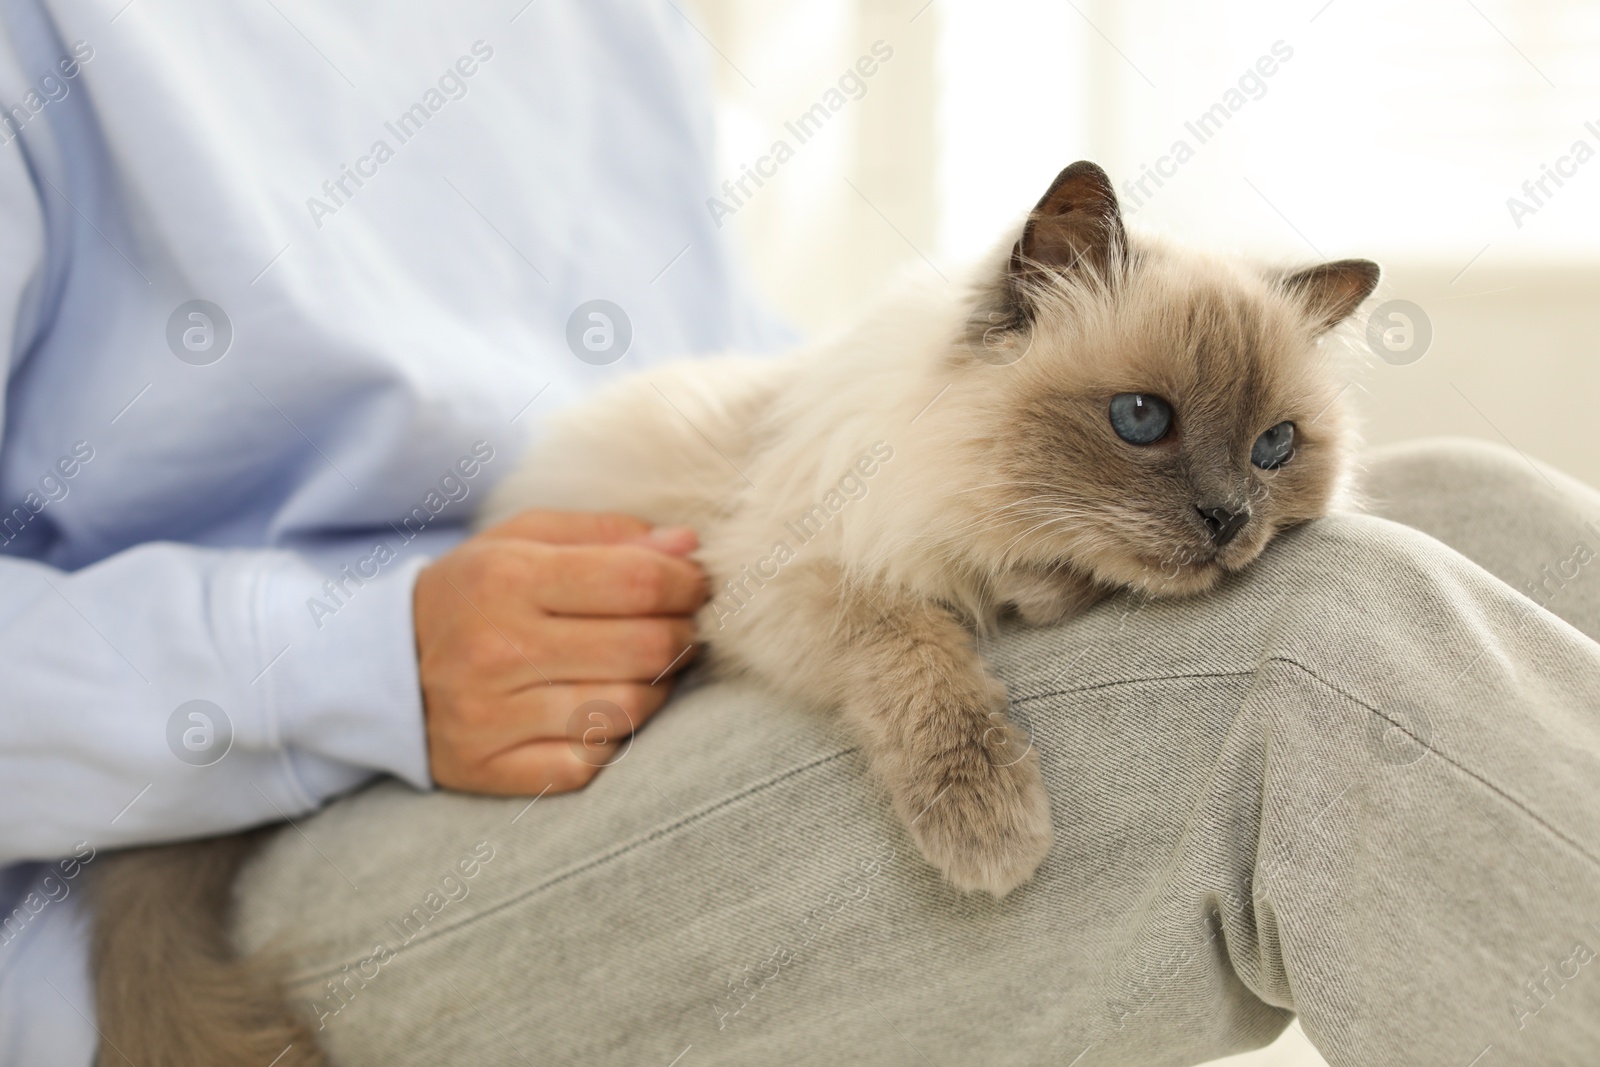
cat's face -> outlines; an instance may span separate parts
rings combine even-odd
[[[1068,560],[1103,584],[1136,587],[1155,593],[1194,593],[1254,559],[1279,529],[1323,515],[1346,477],[1353,436],[1340,400],[1349,382],[1322,337],[1361,303],[1377,282],[1377,267],[1364,261],[1343,261],[1288,275],[1272,275],[1237,263],[1150,244],[1128,245],[1108,180],[1090,164],[1067,169],[1035,212],[1007,268],[1007,277],[970,339],[974,357],[964,373],[991,380],[983,394],[992,408],[987,507],[1011,555],[1037,562]]]

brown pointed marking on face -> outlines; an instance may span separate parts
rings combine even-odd
[[[984,451],[999,483],[988,498],[997,538],[1017,559],[1071,559],[1107,584],[1174,593],[1198,591],[1255,558],[1277,530],[1324,514],[1342,481],[1354,440],[1338,397],[1347,380],[1318,337],[1326,331],[1329,303],[1318,283],[1294,285],[1237,264],[1149,246],[1138,251],[1135,264],[1112,291],[1062,280],[1052,293],[1036,294],[1026,358],[1007,366],[970,365],[972,374],[985,375],[998,430]],[[1159,396],[1174,408],[1173,427],[1162,441],[1140,447],[1121,440],[1109,422],[1109,403],[1120,392]],[[1295,451],[1283,468],[1269,472],[1252,466],[1250,451],[1259,434],[1285,420],[1296,426]],[[1203,504],[1249,507],[1251,516],[1231,543],[1216,548],[1196,507]],[[1348,287],[1349,271],[1328,272],[1344,306],[1370,283]]]

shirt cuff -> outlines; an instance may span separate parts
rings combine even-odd
[[[262,589],[261,662],[271,661],[256,684],[265,685],[266,718],[304,791],[317,802],[353,787],[374,772],[386,772],[422,790],[431,788],[413,617],[413,590],[417,575],[429,558],[395,551],[387,542],[375,541],[326,574],[301,557],[289,557],[267,576]]]

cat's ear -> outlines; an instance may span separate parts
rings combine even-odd
[[[1061,171],[1029,216],[1009,262],[1009,275],[1018,282],[1039,271],[1070,272],[1087,268],[1106,281],[1122,264],[1126,251],[1126,234],[1114,189],[1105,171],[1090,161],[1078,161]]]
[[[986,282],[976,308],[967,325],[967,341],[985,362],[1006,363],[1022,357],[1008,339],[1034,320],[1037,299],[1055,277],[1079,274],[1108,284],[1125,268],[1128,244],[1116,195],[1107,174],[1093,162],[1079,161],[1061,171],[1029,215],[1002,272]]]
[[[1367,260],[1349,259],[1325,263],[1286,275],[1280,281],[1280,287],[1298,301],[1321,332],[1333,328],[1350,316],[1376,288],[1382,271],[1377,264]]]

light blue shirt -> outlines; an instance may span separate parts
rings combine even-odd
[[[783,334],[760,313],[703,204],[714,187],[702,41],[667,0],[506,0],[398,5],[369,0],[221,4],[154,0],[0,0],[0,385],[0,866],[0,1064],[87,1063],[94,1038],[84,956],[83,873],[105,849],[230,831],[302,813],[382,772],[429,787],[411,617],[412,580],[427,558],[454,541],[491,482],[509,471],[539,419],[603,381],[685,352],[773,345]]]

